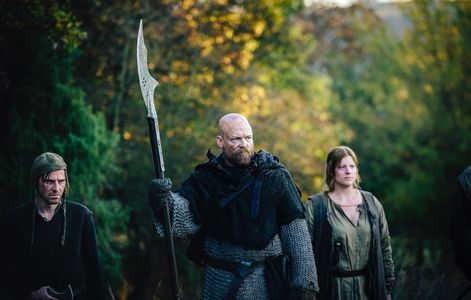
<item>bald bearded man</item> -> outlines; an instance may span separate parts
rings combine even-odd
[[[252,129],[247,119],[239,114],[231,113],[223,116],[219,121],[216,144],[223,152],[217,156],[208,151],[208,161],[198,165],[177,192],[172,192],[170,179],[153,179],[149,191],[149,200],[155,213],[157,231],[163,237],[162,208],[168,202],[171,217],[173,234],[178,238],[194,237],[188,255],[204,267],[202,299],[314,299],[318,288],[316,269],[300,195],[287,169],[271,154],[262,150],[255,152]]]

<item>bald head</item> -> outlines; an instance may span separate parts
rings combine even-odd
[[[252,131],[251,127],[248,121],[243,115],[235,113],[229,113],[220,118],[218,122],[218,135],[222,137],[226,134],[227,131],[234,127],[245,127],[250,128],[250,131]]]
[[[235,113],[231,113],[223,116],[218,123],[218,133],[216,140],[218,147],[222,149],[225,160],[229,165],[236,166],[236,165],[243,166],[248,165],[254,153],[253,138],[252,129],[247,119],[240,114]]]

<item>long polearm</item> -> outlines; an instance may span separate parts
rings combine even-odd
[[[140,22],[137,43],[137,61],[139,78],[142,95],[147,109],[147,120],[153,157],[153,161],[156,178],[164,178],[164,173],[165,169],[164,164],[159,130],[158,119],[154,103],[154,91],[158,84],[158,82],[149,74],[147,63],[147,51],[145,47],[143,34],[142,19]],[[168,258],[173,299],[180,299],[178,287],[178,278],[175,252],[171,229],[168,204],[163,207],[164,217],[163,222]]]

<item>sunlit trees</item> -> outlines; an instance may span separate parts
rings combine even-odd
[[[147,136],[146,113],[137,78],[135,46],[139,19],[143,19],[150,72],[160,83],[155,92],[155,101],[160,123],[167,176],[172,178],[176,189],[197,163],[205,160],[208,147],[217,152],[214,142],[217,120],[223,113],[236,111],[245,114],[253,124],[256,146],[274,153],[290,170],[304,197],[321,190],[324,161],[328,149],[339,144],[351,145],[359,156],[364,189],[373,191],[384,204],[394,237],[410,237],[419,263],[425,257],[420,241],[444,238],[446,227],[436,220],[446,216],[456,174],[468,164],[471,137],[470,66],[470,3],[463,1],[426,1],[410,2],[403,5],[409,26],[402,36],[393,35],[374,9],[362,3],[345,8],[303,7],[303,1],[195,1],[122,1],[118,3],[90,0],[57,3],[47,6],[36,1],[11,1],[1,5],[0,89],[2,154],[0,158],[2,211],[29,197],[28,174],[31,161],[42,150],[60,151],[69,163],[74,197],[95,209],[101,251],[112,292],[118,297],[134,299],[167,298],[166,266],[163,243],[156,238],[147,201],[147,186],[154,173]],[[199,297],[198,272],[184,257],[186,242],[177,242],[179,270],[185,297]]]

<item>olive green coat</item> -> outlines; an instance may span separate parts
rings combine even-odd
[[[358,208],[360,212],[357,224],[353,224],[351,220],[347,217],[339,205],[332,201],[326,193],[321,193],[310,197],[306,204],[306,217],[312,242],[316,241],[316,224],[315,220],[316,216],[315,208],[321,203],[325,209],[325,225],[322,231],[322,238],[330,240],[321,240],[319,245],[312,247],[323,253],[315,253],[320,287],[320,299],[370,299],[375,298],[380,299],[385,298],[385,293],[390,294],[394,281],[394,267],[388,227],[383,208],[379,201],[370,193],[362,191],[363,202]],[[332,270],[350,271],[368,269],[370,274],[377,274],[367,282],[366,276],[340,277],[332,276]],[[341,246],[337,260],[334,256],[334,242],[340,242]],[[377,256],[382,260],[378,263],[373,263]],[[379,243],[375,243],[375,231],[378,238]],[[327,264],[324,268],[319,265],[323,263]],[[375,230],[371,231],[372,226]],[[373,298],[372,293],[376,294]]]

